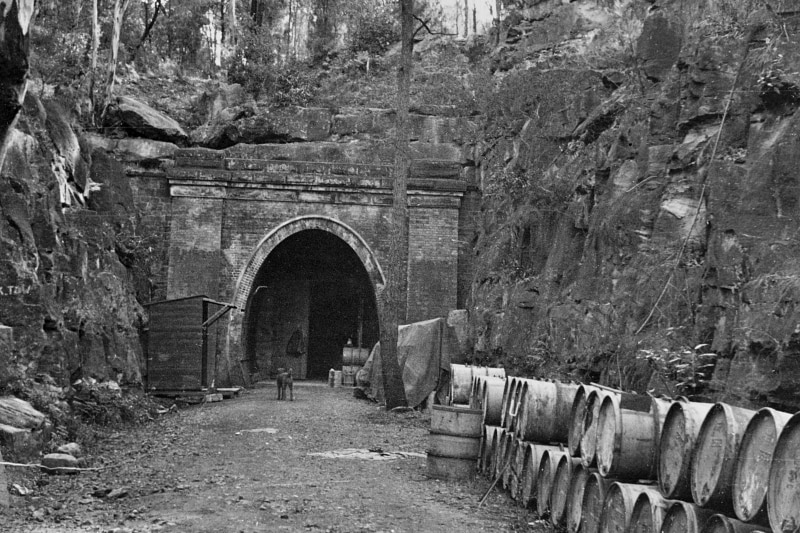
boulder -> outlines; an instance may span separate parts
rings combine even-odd
[[[46,419],[44,414],[33,408],[29,402],[13,397],[0,397],[0,423],[18,428],[27,429],[39,429],[44,427]]]
[[[293,142],[314,142],[327,140],[331,133],[333,115],[330,110],[322,108],[285,108],[281,109],[263,110],[256,114],[245,113],[247,116],[236,117],[232,120],[218,120],[211,124],[203,126],[193,134],[194,140],[203,146],[218,149],[227,148],[239,143],[254,144]],[[219,114],[221,118],[226,116],[225,110]]]
[[[14,456],[20,456],[24,452],[31,447],[32,441],[32,433],[30,429],[24,429],[4,424],[0,424],[0,440]]]
[[[145,138],[162,141],[177,143],[182,143],[188,140],[188,136],[181,126],[173,119],[134,98],[123,96],[119,96],[109,109],[109,115],[112,126],[119,125]]]
[[[83,456],[83,452],[82,447],[77,442],[71,442],[58,447],[56,451],[57,453],[70,455],[76,458],[79,458]]]
[[[60,453],[52,453],[44,456],[41,462],[41,470],[46,473],[51,474],[57,474],[78,473],[75,469],[79,467],[79,463],[77,459],[71,455]]]

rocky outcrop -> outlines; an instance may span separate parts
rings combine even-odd
[[[64,410],[62,389],[81,376],[111,378],[131,384],[141,383],[142,363],[138,328],[145,318],[134,294],[132,276],[138,216],[132,207],[130,186],[120,165],[85,141],[56,102],[41,102],[29,93],[24,113],[14,134],[0,180],[0,238],[4,251],[0,258],[0,390],[22,391],[39,399],[33,404],[51,417]],[[58,393],[47,392],[46,387],[55,387]]]
[[[592,1],[561,2],[532,2],[504,27],[503,42],[493,56],[498,79],[503,79],[482,125],[477,162],[485,186],[482,230],[478,241],[471,316],[477,359],[499,359],[532,375],[569,376],[639,390],[654,389],[754,405],[769,403],[796,410],[797,357],[798,247],[792,237],[800,228],[793,206],[797,199],[798,108],[800,53],[790,44],[800,31],[797,13],[782,14],[773,9],[721,9],[712,1],[685,6],[666,1],[617,3],[613,8]],[[700,366],[700,353],[712,353],[713,366]]]
[[[43,413],[37,410],[28,402],[15,397],[0,397],[0,441],[16,458],[23,458],[38,454],[50,438],[52,431],[52,424]]]
[[[392,109],[347,108],[338,109],[293,107],[279,108],[260,108],[253,102],[234,97],[238,92],[223,86],[216,98],[205,97],[214,103],[208,105],[208,115],[204,124],[192,132],[192,139],[197,145],[214,149],[223,149],[239,144],[255,145],[284,143],[373,141],[390,138],[394,129],[395,113]],[[453,109],[443,106],[417,106],[410,117],[410,137],[413,142],[434,143],[453,143],[462,144],[475,133],[476,123],[468,117],[456,116]],[[433,116],[439,109],[443,115]]]
[[[120,96],[109,106],[107,120],[109,126],[123,129],[128,136],[132,132],[141,137],[154,140],[175,143],[182,143],[188,140],[188,136],[181,126],[174,120],[163,113],[134,98],[127,96]]]

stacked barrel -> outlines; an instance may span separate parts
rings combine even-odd
[[[341,384],[345,386],[352,386],[356,385],[356,375],[368,359],[370,351],[366,348],[347,346],[343,348],[342,357]]]
[[[703,403],[628,393],[601,386],[504,376],[476,367],[469,367],[468,387],[465,368],[453,370],[463,374],[451,388],[451,398],[460,400],[453,407],[481,412],[484,419],[476,467],[520,504],[534,509],[558,527],[574,533],[618,532],[623,533],[695,533],[800,532],[800,413],[793,415],[767,408],[756,411],[721,403]]]

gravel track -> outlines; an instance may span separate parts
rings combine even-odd
[[[112,431],[92,448],[89,463],[104,470],[69,476],[46,476],[30,469],[7,468],[11,482],[33,490],[28,496],[14,496],[1,531],[38,533],[107,532],[210,532],[317,531],[342,532],[443,532],[524,531],[544,533],[552,530],[495,489],[481,508],[476,507],[490,483],[480,476],[464,482],[445,482],[428,478],[425,459],[412,454],[425,452],[431,416],[417,412],[394,414],[383,411],[376,404],[353,398],[351,388],[330,388],[319,382],[295,382],[295,401],[277,401],[274,383],[263,383],[233,399],[186,408],[147,425]],[[391,460],[333,459],[310,454],[351,448],[413,453],[409,456]]]

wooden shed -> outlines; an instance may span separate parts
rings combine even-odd
[[[223,347],[224,336],[222,323],[218,321],[233,305],[212,300],[203,295],[153,302],[145,306],[149,312],[149,326],[146,332],[147,387],[149,391],[165,392],[198,391],[215,386]]]

